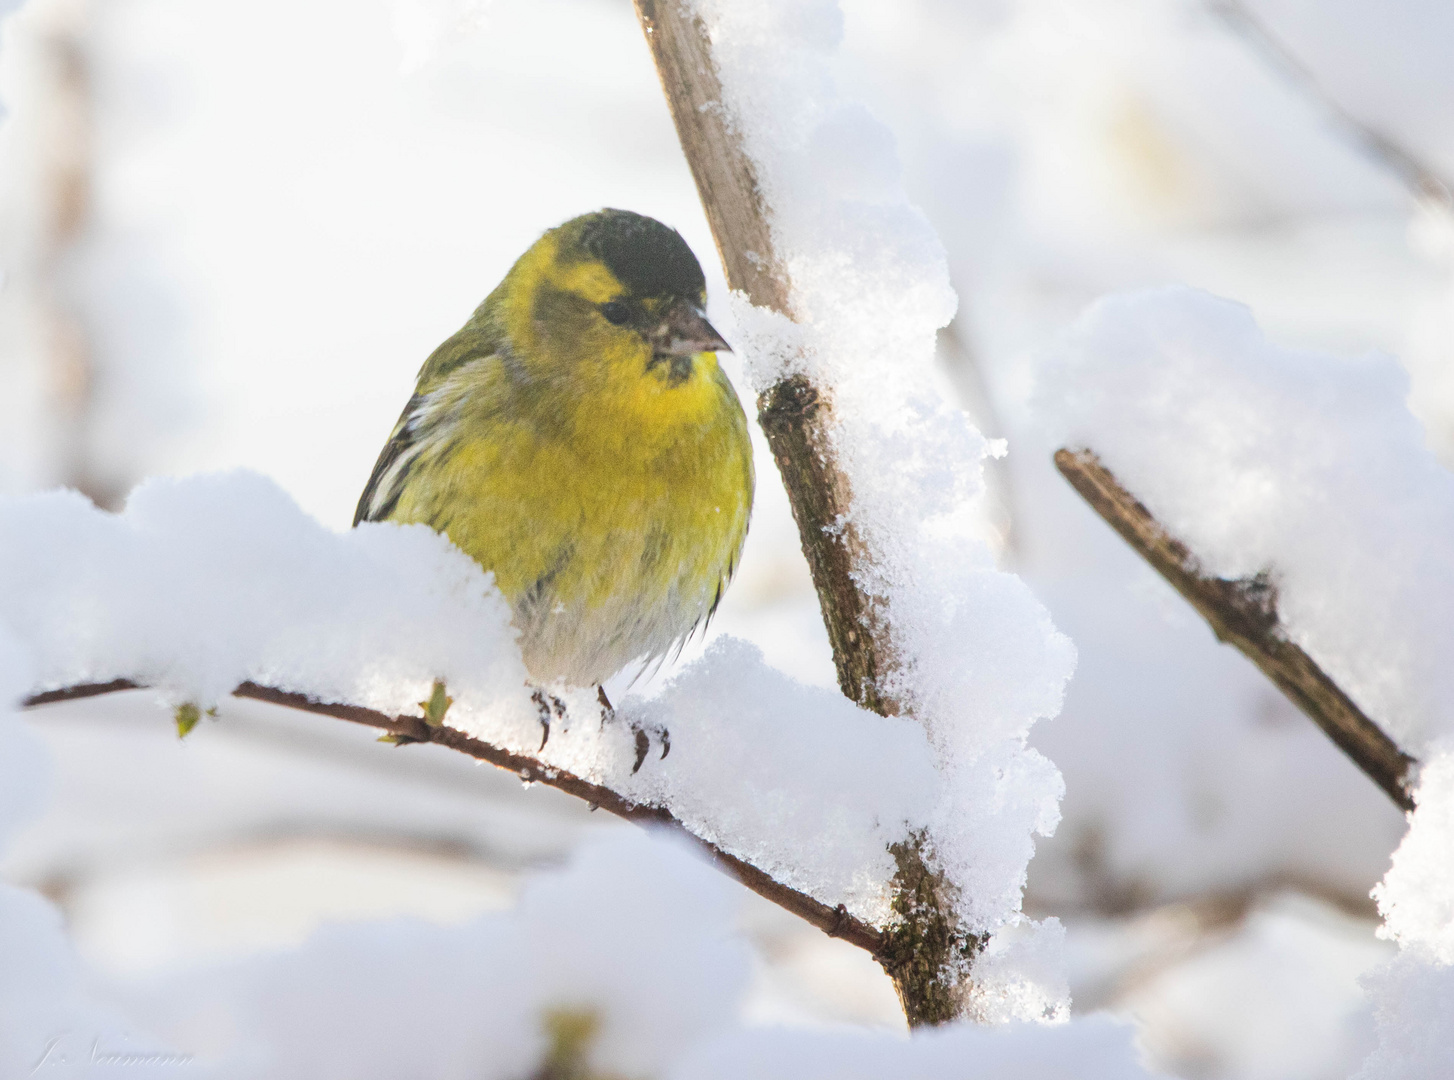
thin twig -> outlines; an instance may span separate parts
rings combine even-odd
[[[842,907],[831,907],[774,879],[765,872],[694,834],[665,808],[635,802],[602,785],[596,784],[525,754],[512,752],[445,725],[433,726],[416,716],[392,716],[360,706],[318,701],[306,695],[246,681],[231,692],[235,696],[344,720],[386,731],[404,743],[432,743],[444,746],[518,775],[522,781],[550,786],[637,824],[669,829],[691,839],[717,866],[747,888],[834,937],[841,938],[879,958],[887,945],[883,932],[846,912]],[[104,683],[81,684],[31,695],[21,703],[28,708],[146,687],[130,679],[119,679]]]
[[[1282,39],[1241,0],[1205,0],[1206,6],[1286,78],[1319,103],[1368,157],[1392,172],[1418,198],[1434,201],[1446,210],[1454,209],[1454,185],[1434,167],[1403,143],[1356,116],[1335,99],[1312,71]]]
[[[1410,782],[1416,761],[1399,748],[1301,648],[1290,641],[1277,616],[1275,585],[1268,573],[1236,581],[1204,575],[1197,559],[1184,543],[1171,535],[1089,450],[1060,449],[1054,456],[1056,466],[1081,496],[1207,620],[1218,639],[1238,648],[1405,812],[1413,809]]]

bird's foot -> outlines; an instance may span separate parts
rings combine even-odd
[[[634,721],[628,721],[628,728],[632,732],[635,756],[631,771],[633,775],[640,770],[650,752],[653,738],[660,743],[662,749],[659,760],[665,758],[670,750],[670,731],[664,727],[642,725]],[[614,722],[617,718],[617,713],[603,687],[598,685],[597,700],[601,707],[601,727],[603,731],[608,722]]]
[[[531,698],[538,710],[538,716],[542,729],[542,738],[538,750],[543,750],[549,739],[552,719],[564,719],[566,712],[566,705],[561,699],[539,688],[534,688]]]

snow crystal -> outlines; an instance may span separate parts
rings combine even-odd
[[[1278,611],[1291,636],[1389,733],[1416,756],[1430,739],[1450,730],[1454,683],[1454,548],[1454,479],[1425,447],[1422,429],[1406,408],[1407,378],[1395,362],[1379,356],[1348,359],[1279,347],[1265,339],[1246,307],[1180,286],[1110,297],[1091,307],[1048,356],[1040,373],[1041,405],[1055,420],[1063,445],[1090,448],[1171,532],[1186,542],[1212,574],[1235,579],[1270,570],[1279,590]]]
[[[1024,748],[1033,721],[1055,715],[1074,663],[1074,650],[1019,578],[997,571],[979,522],[983,459],[1004,452],[936,394],[936,332],[956,310],[943,250],[924,216],[910,204],[901,185],[892,136],[858,104],[840,97],[828,60],[843,31],[837,5],[826,0],[692,1],[712,41],[728,115],[755,167],[767,205],[776,253],[790,276],[792,321],[734,298],[734,334],[758,393],[789,373],[806,373],[832,397],[835,425],[829,437],[853,488],[853,524],[873,555],[859,583],[883,605],[902,665],[886,690],[926,727],[942,774],[930,838],[938,859],[960,887],[963,918],[976,928],[991,929],[1017,912],[1033,835],[1053,830],[1062,785],[1052,764]]]
[[[1072,1075],[1079,1080],[1151,1080],[1153,1075],[1140,1064],[1130,1028],[1098,1016],[1048,1028],[1035,1025],[1016,1025],[998,1029],[956,1026],[921,1031],[908,1039],[889,1034],[848,1031],[823,1032],[741,1031],[706,1047],[668,1075],[670,1080],[732,1080],[749,1075],[757,1080],[876,1080],[889,1076],[914,1080],[1055,1080]]]

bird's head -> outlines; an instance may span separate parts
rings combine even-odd
[[[545,233],[513,268],[507,281],[511,296],[506,320],[511,338],[530,357],[545,358],[571,370],[575,379],[593,367],[609,378],[650,378],[672,388],[690,381],[708,355],[730,348],[705,317],[705,279],[698,261],[678,232],[651,218],[628,211],[607,209],[577,217]]]

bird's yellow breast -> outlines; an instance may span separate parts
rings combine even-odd
[[[537,678],[587,683],[601,680],[634,658],[661,653],[710,613],[731,573],[746,532],[753,485],[750,443],[741,406],[712,353],[690,357],[690,369],[680,381],[645,369],[650,357],[600,357],[599,376],[570,387],[512,375],[509,365],[492,356],[464,366],[431,396],[430,407],[452,413],[451,438],[422,449],[390,519],[428,522],[494,574],[498,586],[515,607],[528,667]]]

